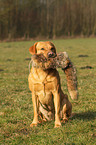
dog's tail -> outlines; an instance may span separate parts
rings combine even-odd
[[[67,80],[67,84],[68,90],[70,95],[73,100],[77,100],[78,99],[78,95],[77,82],[76,69],[75,67],[70,60],[69,58],[69,62],[66,68],[63,69],[64,73],[65,72]]]

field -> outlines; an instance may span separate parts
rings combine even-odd
[[[8,42],[0,43],[0,100],[1,104],[0,109],[0,145],[10,145],[8,144],[16,145],[44,145],[42,144],[49,145],[95,145],[96,143],[96,38],[87,38],[85,39],[80,39],[52,40],[56,47],[58,52],[65,51],[68,53],[71,60],[73,62],[77,69],[78,83],[79,97],[78,101],[74,101],[69,97],[73,107],[73,112],[75,115],[66,123],[61,125],[63,126],[59,128],[54,128],[54,121],[44,123],[40,124],[36,127],[30,128],[30,125],[32,121],[33,115],[33,109],[32,105],[31,92],[29,91],[28,84],[29,64],[30,60],[29,59],[31,56],[28,49],[36,41],[14,42]],[[66,80],[66,76],[64,75],[62,70],[58,69],[61,79],[62,88],[64,92],[68,94]]]

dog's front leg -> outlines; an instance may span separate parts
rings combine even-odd
[[[55,111],[55,127],[60,127],[61,126],[60,117],[60,95],[58,91],[59,90],[57,90],[53,92],[54,97],[54,101]]]
[[[30,127],[37,126],[38,120],[38,100],[37,96],[33,93],[32,94],[32,100],[33,104],[34,116],[33,121],[30,126]]]

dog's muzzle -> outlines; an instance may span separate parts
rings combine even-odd
[[[49,59],[50,58],[56,57],[56,54],[53,52],[48,52],[47,54]]]

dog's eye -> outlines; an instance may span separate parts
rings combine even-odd
[[[52,46],[51,50],[53,51],[54,49]]]
[[[41,50],[44,50],[44,48],[41,48]]]

